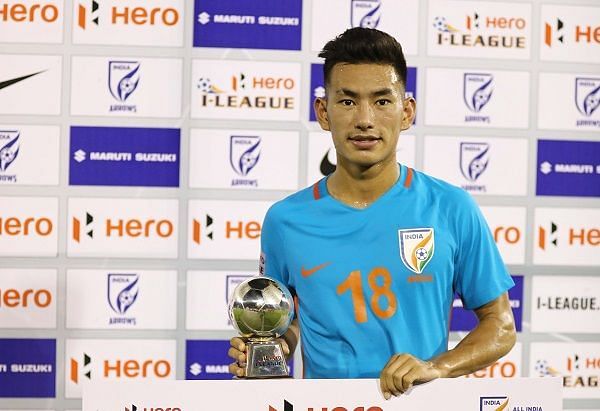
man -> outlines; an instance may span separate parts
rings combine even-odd
[[[320,127],[331,132],[337,154],[337,168],[333,174],[273,205],[265,217],[262,234],[261,272],[281,281],[295,293],[297,300],[297,317],[281,340],[287,355],[292,355],[301,335],[304,372],[306,378],[379,378],[385,399],[401,394],[412,386],[438,378],[464,375],[487,366],[511,350],[516,338],[512,313],[506,291],[514,285],[500,257],[492,236],[476,204],[465,191],[396,163],[396,147],[400,132],[409,128],[415,115],[415,100],[405,96],[406,64],[400,45],[390,36],[374,29],[353,28],[328,43],[319,55],[325,59],[326,98],[316,98],[314,105]],[[449,324],[454,291],[459,293],[466,308],[474,310],[480,322],[453,350],[447,351]],[[245,346],[240,338],[232,338],[229,355],[237,361],[229,366],[233,375],[244,376]]]

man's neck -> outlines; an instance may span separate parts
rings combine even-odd
[[[399,177],[399,166],[394,158],[368,167],[362,167],[355,165],[348,165],[342,160],[338,158],[338,164],[335,172],[327,179],[327,188],[330,195],[339,201],[354,208],[366,208],[392,187],[397,181]]]

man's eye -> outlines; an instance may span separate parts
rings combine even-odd
[[[377,100],[377,104],[382,106],[385,105],[391,104],[391,101],[387,99],[379,99],[381,100]]]
[[[354,102],[353,101],[348,99],[343,99],[345,100],[341,100],[340,103],[345,106],[350,106],[354,104]]]

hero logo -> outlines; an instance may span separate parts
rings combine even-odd
[[[0,216],[0,236],[36,236],[45,237],[53,234],[53,223],[48,217],[29,217],[25,218]]]
[[[97,370],[100,378],[122,379],[145,378],[169,378],[171,374],[172,370],[170,362],[164,359],[156,360],[147,360],[143,361],[132,359],[125,360],[117,359],[111,363],[111,359],[100,362],[101,366]],[[81,362],[74,358],[70,358],[70,380],[74,383],[79,385],[80,375],[90,380],[93,378],[92,370],[92,358],[84,352]]]
[[[468,109],[474,113],[479,113],[489,102],[492,96],[494,85],[494,78],[492,74],[484,73],[464,73],[463,92],[463,99]],[[479,122],[490,123],[490,116],[474,115],[467,115],[465,118],[465,122]]]
[[[444,45],[460,47],[470,47],[516,49],[522,49],[526,48],[526,37],[515,35],[501,35],[481,34],[477,31],[486,30],[524,30],[527,25],[526,20],[520,17],[498,17],[486,16],[484,19],[476,10],[471,14],[465,15],[465,23],[466,33],[464,33],[454,25],[450,24],[444,16],[435,16],[433,23],[433,27],[438,31],[437,42],[438,45]]]
[[[47,308],[52,302],[52,293],[46,289],[28,289],[24,290],[10,289],[0,289],[0,308],[6,307],[7,308],[25,307],[34,306],[40,308]]]
[[[600,26],[593,27],[589,25],[575,25],[573,32],[566,33],[564,20],[560,18],[556,18],[554,21],[544,22],[544,44],[550,48],[559,43],[563,45],[572,41],[577,44],[581,43],[594,44],[592,43],[600,44]]]
[[[255,240],[260,238],[261,230],[261,224],[257,221],[239,221],[235,222],[228,220],[225,223],[225,227],[224,238],[228,240],[231,239],[248,239]],[[213,240],[214,231],[210,228],[214,222],[210,215],[206,214],[206,224],[203,225],[199,220],[195,219],[192,220],[192,238],[193,242],[199,245],[202,243],[202,238],[205,237]],[[202,230],[207,230],[211,230],[205,233]]]
[[[134,219],[115,219],[107,218],[104,225],[105,231],[99,231],[107,238],[113,237],[124,238],[136,238],[140,237],[147,238],[157,236],[161,238],[169,238],[173,234],[174,228],[172,221],[164,219],[160,220],[152,219],[146,220]],[[73,217],[72,221],[72,239],[78,243],[83,241],[82,234],[84,234],[91,239],[94,239],[94,216],[87,211],[85,214],[85,225],[79,218]]]
[[[127,405],[124,409],[126,411],[182,411],[181,408],[177,407],[162,407],[164,406],[158,407],[154,406],[150,407],[138,407],[137,405],[133,404],[132,404],[130,409]]]
[[[0,6],[0,21],[9,22],[39,22],[52,23],[57,21],[59,17],[59,10],[54,4],[39,4],[41,3],[30,4],[30,2],[25,2],[25,4],[17,3],[9,6],[9,5],[5,3]]]
[[[591,228],[577,227],[579,228],[569,227],[568,232],[568,238],[566,242],[567,246],[587,246],[596,247],[600,246],[600,228]],[[538,247],[543,250],[547,250],[548,244],[552,244],[556,248],[559,243],[558,226],[553,222],[551,222],[549,227],[538,226]]]
[[[110,18],[108,24],[117,25],[148,25],[152,26],[156,25],[173,26],[179,22],[179,12],[173,8],[164,8],[156,7],[149,9],[142,7],[121,7],[113,6],[110,10],[109,14]],[[80,28],[84,30],[88,29],[88,23],[93,23],[96,27],[104,23],[100,18],[100,2],[93,0],[89,1],[83,1],[78,4],[77,15],[77,23]]]
[[[317,406],[319,407],[308,407],[307,411],[319,410],[326,411],[383,411],[381,407],[375,406],[368,407],[360,406],[352,408],[347,408],[340,406],[333,407],[329,408],[330,407]],[[280,411],[293,411],[294,407],[293,404],[286,400],[284,400],[283,409]],[[268,411],[279,411],[281,410],[270,405],[269,406]]]

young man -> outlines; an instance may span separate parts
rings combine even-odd
[[[482,215],[471,197],[460,189],[396,163],[396,147],[400,132],[409,128],[415,115],[415,99],[405,97],[406,63],[400,46],[391,36],[373,29],[353,28],[328,43],[319,56],[325,58],[326,97],[316,99],[314,105],[320,126],[331,133],[337,153],[337,171],[315,184],[273,205],[265,218],[262,234],[261,272],[282,282],[295,293],[298,303],[297,317],[283,338],[284,350],[291,356],[301,335],[304,371],[306,378],[380,378],[381,389],[386,399],[404,392],[413,385],[439,378],[464,375],[489,365],[508,352],[516,340],[514,322],[506,291],[513,285]],[[449,324],[454,290],[460,294],[466,308],[474,310],[480,322],[455,349],[447,351]],[[232,338],[229,355],[237,361],[229,367],[233,375],[244,376],[245,346],[240,338]]]

